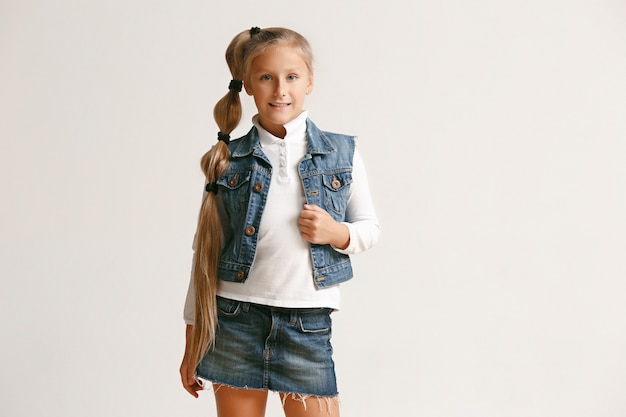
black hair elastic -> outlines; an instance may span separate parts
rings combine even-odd
[[[211,192],[215,194],[219,193],[218,192],[218,187],[217,183],[213,182],[208,182],[210,183],[207,183],[205,188],[206,192],[210,193]]]
[[[241,80],[233,80],[235,79],[231,80],[227,89],[235,91],[240,92],[242,91],[243,81]]]
[[[250,30],[250,35],[253,36],[259,33],[262,30],[258,27],[252,27]]]
[[[227,134],[220,131],[218,133],[218,141],[222,141],[226,143],[227,144],[229,144],[230,140],[230,135]]]

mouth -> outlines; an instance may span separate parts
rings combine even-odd
[[[283,108],[287,107],[291,105],[291,103],[269,103],[270,106],[276,108]]]

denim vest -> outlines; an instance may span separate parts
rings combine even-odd
[[[221,212],[224,235],[224,245],[218,267],[218,275],[220,279],[233,282],[245,282],[254,261],[260,224],[270,185],[272,167],[269,160],[261,148],[256,127],[253,127],[246,135],[228,145],[231,156],[229,168],[217,181],[219,187],[218,196],[223,206]],[[352,182],[352,166],[355,144],[353,137],[321,131],[308,118],[306,131],[308,146],[308,152],[299,163],[299,174],[303,187],[307,204],[314,204],[324,209],[337,221],[345,221],[349,189]],[[349,256],[339,253],[329,245],[310,244],[314,283],[319,288],[327,287],[349,280],[352,276],[352,269]]]

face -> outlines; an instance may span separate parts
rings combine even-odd
[[[301,114],[306,94],[311,92],[313,85],[313,77],[304,60],[295,49],[289,46],[279,46],[270,50],[255,58],[252,62],[249,75],[245,84],[245,88],[248,94],[253,96],[258,110],[259,122],[263,128],[278,137],[284,138],[286,132],[283,125],[293,120]]]

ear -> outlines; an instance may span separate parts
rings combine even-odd
[[[249,96],[251,96],[253,95],[253,91],[252,90],[249,86],[247,82],[244,81],[244,88],[246,92]]]
[[[306,89],[306,93],[307,95],[311,93],[313,89],[314,83],[314,74],[311,70],[309,76],[309,82]]]

